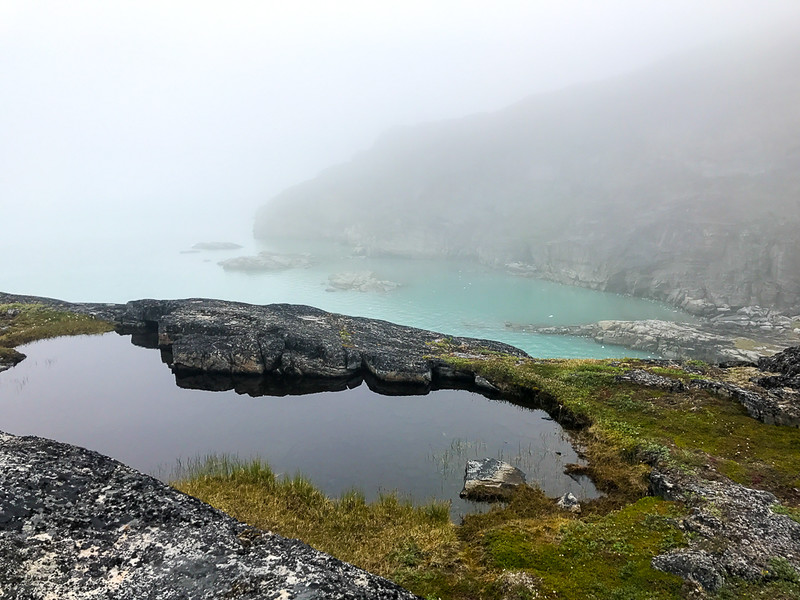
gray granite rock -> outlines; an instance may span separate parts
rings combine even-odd
[[[698,583],[710,591],[718,589],[727,577],[734,577],[749,580],[761,580],[770,572],[772,560],[781,559],[800,571],[800,524],[788,516],[775,511],[779,504],[777,498],[769,492],[748,488],[725,479],[710,481],[676,471],[654,469],[651,475],[651,488],[654,494],[685,503],[691,512],[678,525],[688,534],[689,548],[676,549],[653,559],[654,568],[673,573]]]
[[[202,373],[243,377],[250,376],[290,379],[341,381],[364,376],[370,384],[394,386],[411,385],[427,389],[441,380],[475,386],[475,374],[455,370],[438,356],[440,348],[476,356],[485,355],[487,351],[527,356],[524,352],[506,344],[469,338],[447,337],[434,332],[407,327],[383,321],[330,313],[308,306],[281,304],[262,306],[214,300],[193,299],[168,301],[144,300],[129,302],[119,321],[121,331],[151,331],[158,334],[158,344],[166,353],[173,369],[178,373]]]
[[[642,369],[632,369],[616,377],[617,381],[624,381],[636,384],[641,386],[655,388],[673,392],[680,392],[685,390],[684,383],[677,379],[658,375]]]
[[[460,497],[474,500],[492,500],[505,498],[511,490],[525,483],[525,474],[517,468],[507,463],[494,458],[487,458],[480,460],[468,460],[465,473],[464,487],[460,493]]]
[[[390,582],[317,551],[300,542],[249,527],[203,503],[96,452],[35,437],[16,437],[0,432],[0,598],[29,599],[57,598],[174,599],[240,598],[245,599],[411,599],[417,596]]]
[[[578,499],[571,492],[567,492],[556,501],[556,505],[563,510],[578,514],[582,513],[582,508]]]

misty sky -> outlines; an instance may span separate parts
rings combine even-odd
[[[800,21],[800,1],[679,0],[470,2],[464,0],[383,2],[359,1],[164,2],[0,0],[0,202],[6,234],[35,234],[66,225],[77,234],[122,220],[166,233],[184,220],[204,223],[211,229],[231,215],[249,235],[253,210],[274,194],[364,150],[387,128],[499,109],[532,93],[629,71],[668,54],[731,36],[797,26]]]

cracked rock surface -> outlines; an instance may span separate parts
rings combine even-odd
[[[150,331],[158,333],[158,345],[170,352],[169,362],[176,373],[204,373],[218,375],[344,380],[367,375],[382,384],[430,387],[435,379],[456,380],[475,386],[475,374],[458,372],[437,356],[442,348],[468,355],[496,352],[527,356],[524,352],[507,344],[469,338],[453,337],[378,320],[341,315],[302,305],[276,304],[263,306],[215,300],[192,299],[171,301],[143,300],[129,302],[119,320],[123,331]]]
[[[47,598],[184,599],[238,598],[281,599],[411,599],[417,597],[392,583],[315,550],[301,542],[248,527],[221,512],[103,455],[77,447],[35,437],[17,437],[0,432],[0,597],[18,600]]]
[[[685,502],[691,513],[678,524],[681,529],[691,535],[689,547],[677,549],[655,557],[652,562],[654,568],[675,574],[699,584],[709,591],[717,591],[724,583],[726,578],[734,577],[749,580],[759,580],[768,577],[774,560],[784,560],[800,572],[800,524],[787,515],[777,512],[780,503],[772,493],[748,488],[727,479],[712,481],[683,475],[675,471],[654,470],[651,474],[651,486],[654,493],[667,499]]]

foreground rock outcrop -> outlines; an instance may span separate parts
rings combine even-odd
[[[0,432],[0,599],[60,598],[173,599],[181,598],[338,599],[411,599],[417,597],[392,583],[315,550],[300,542],[248,527],[221,512],[109,458],[82,448],[34,437],[16,437]]]

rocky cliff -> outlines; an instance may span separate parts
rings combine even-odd
[[[699,50],[627,76],[532,97],[499,112],[390,132],[365,153],[279,195],[260,210],[255,225],[255,236],[268,239],[291,235],[337,240],[372,253],[396,253],[415,256],[468,256],[493,264],[519,263],[528,274],[567,283],[665,300],[702,314],[720,307],[764,306],[800,314],[800,147],[797,136],[800,131],[800,41],[781,39],[767,43],[744,40],[729,46]]]

